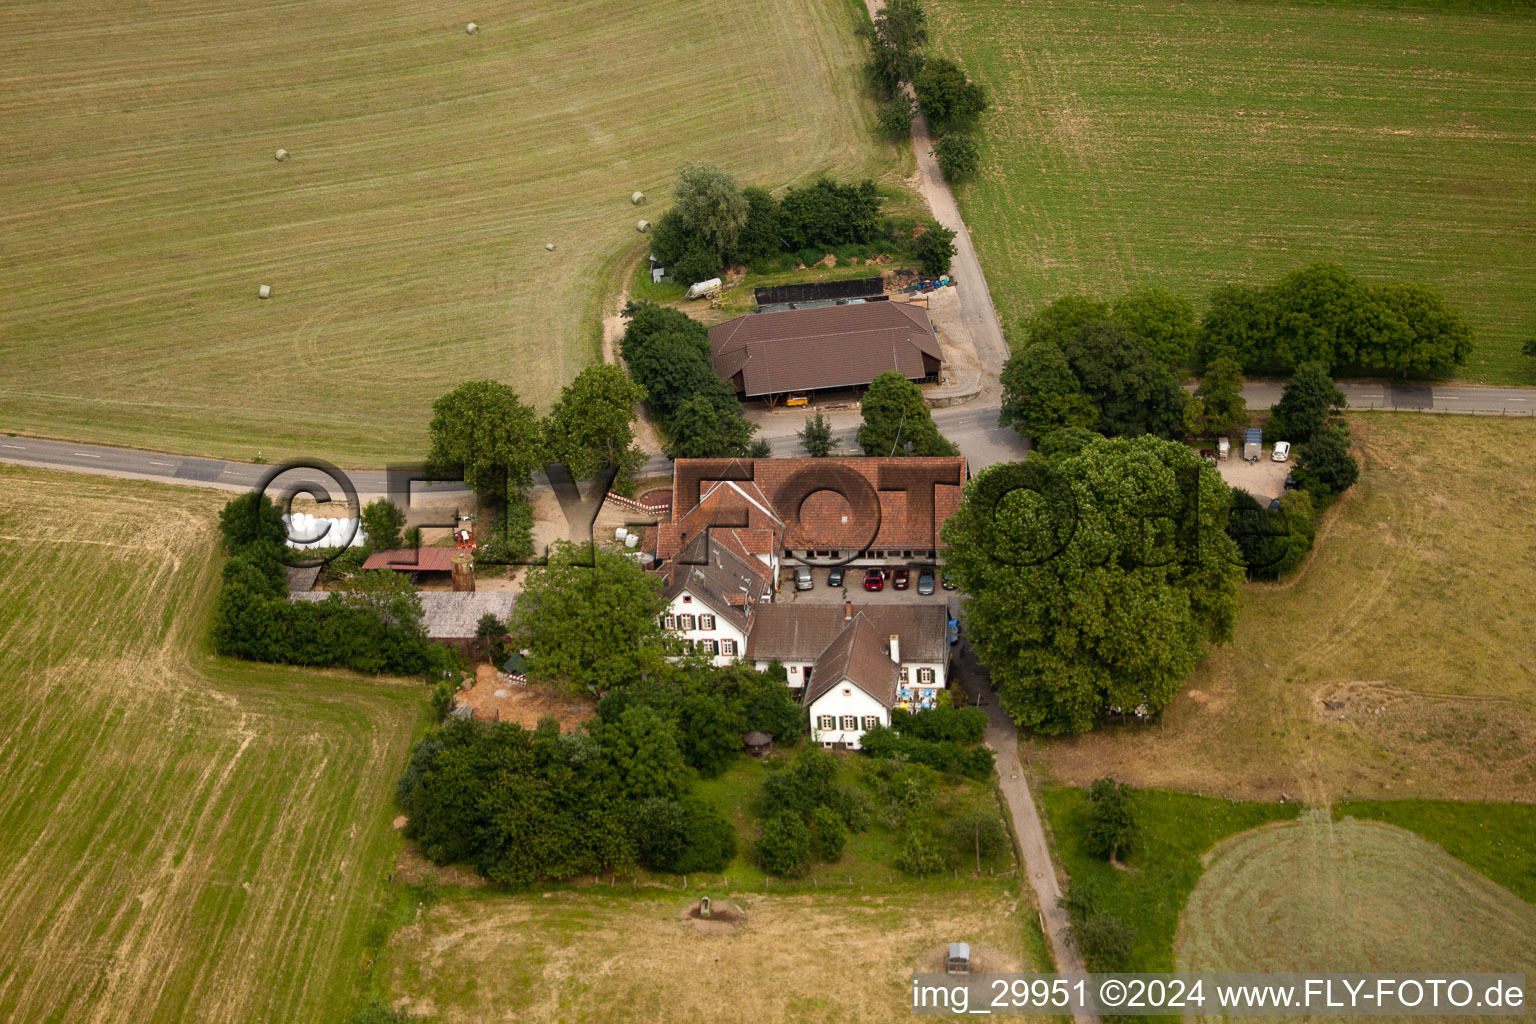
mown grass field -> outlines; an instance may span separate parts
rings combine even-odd
[[[598,357],[600,303],[623,286],[628,260],[645,252],[634,222],[663,212],[676,165],[688,159],[715,161],[747,183],[779,188],[826,172],[896,181],[911,167],[910,150],[872,132],[873,104],[860,86],[857,0],[792,0],[765,6],[694,0],[662,4],[491,0],[455,12],[396,0],[236,4],[225,0],[111,6],[84,0],[20,0],[0,6],[0,121],[8,129],[0,166],[7,202],[0,214],[0,429],[233,458],[317,455],[351,467],[422,455],[431,401],[465,378],[497,377],[543,408],[578,370]],[[646,206],[630,206],[635,188],[652,197]]]
[[[1075,4],[1022,4],[1007,0],[934,0],[928,5],[937,48],[958,58],[989,91],[994,107],[982,120],[983,162],[978,181],[961,190],[961,205],[1005,325],[1063,293],[1088,292],[1110,297],[1153,283],[1183,292],[1200,306],[1211,288],[1229,282],[1265,283],[1312,261],[1333,260],[1370,279],[1418,279],[1442,290],[1463,308],[1480,342],[1462,377],[1487,383],[1536,384],[1536,360],[1519,355],[1520,342],[1536,333],[1536,13],[1492,13],[1450,0],[1403,9],[1359,3],[1300,4],[1230,0],[1096,0]]]
[[[1331,822],[1326,813],[1312,812],[1298,822],[1234,835],[1205,855],[1206,870],[1190,897],[1179,927],[1177,969],[1182,972],[1314,971],[1411,973],[1447,970],[1526,973],[1536,970],[1536,909],[1413,833],[1375,822]]]
[[[1514,418],[1368,413],[1348,416],[1362,468],[1361,480],[1322,520],[1312,558],[1293,579],[1275,585],[1245,584],[1233,642],[1208,654],[1156,726],[1104,727],[1081,738],[1035,742],[1030,751],[1062,781],[1080,785],[1106,773],[1140,785],[1271,799],[1283,793],[1319,805],[1350,799],[1411,798],[1536,802],[1536,659],[1529,639],[1536,603],[1531,581],[1536,545],[1530,514],[1536,495],[1536,420]]]
[[[340,1021],[363,981],[365,949],[377,944],[387,876],[400,842],[391,828],[393,785],[413,734],[427,716],[420,685],[212,660],[204,651],[207,611],[217,579],[215,512],[224,494],[0,467],[0,822],[0,1019],[15,1022]]]
[[[1048,969],[1023,943],[1025,920],[1034,921],[1033,907],[1019,900],[1016,884],[968,883],[886,891],[729,895],[746,916],[737,926],[701,927],[683,916],[699,895],[728,896],[716,890],[608,894],[599,887],[519,896],[486,895],[447,901],[395,933],[380,965],[389,1001],[444,1023],[610,1021],[830,1024],[854,1020],[899,1022],[911,1020],[911,973],[940,970],[949,940],[971,941],[974,955],[989,970],[1034,971]]]

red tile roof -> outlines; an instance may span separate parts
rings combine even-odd
[[[728,380],[741,372],[744,394],[751,396],[792,391],[869,384],[879,373],[895,369],[912,380],[926,376],[933,370],[925,365],[924,355],[942,364],[943,353],[925,309],[908,304],[887,301],[745,315],[717,325],[709,330],[712,361],[719,375]]]
[[[424,547],[417,549],[394,549],[372,552],[362,565],[363,570],[388,569],[403,571],[439,571],[448,572],[452,570],[451,559],[456,549],[441,547]]]

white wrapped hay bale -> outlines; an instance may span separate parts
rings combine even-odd
[[[259,286],[258,293],[258,297],[261,299],[268,299],[272,293],[269,285],[263,284]]]
[[[275,160],[278,162],[284,162],[288,159],[289,155],[288,151],[283,148],[278,148],[275,153]]]

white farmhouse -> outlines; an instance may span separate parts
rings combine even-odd
[[[889,726],[891,709],[895,706],[898,692],[899,667],[887,642],[863,614],[855,615],[817,660],[814,680],[807,688],[804,697],[810,719],[813,741],[829,749],[858,749],[863,732],[876,726]]]
[[[745,654],[747,640],[759,602],[772,598],[766,567],[754,559],[750,562],[708,533],[701,533],[668,567],[662,594],[668,605],[661,622],[664,628],[679,635],[691,649],[702,649],[718,667],[729,664]]]

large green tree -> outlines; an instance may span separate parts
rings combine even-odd
[[[1142,339],[1148,352],[1154,360],[1168,367],[1182,366],[1191,358],[1199,333],[1199,328],[1193,306],[1186,297],[1159,287],[1154,287],[1127,294],[1116,301],[1113,308],[1113,319],[1134,335]]]
[[[1041,308],[1022,323],[1023,339],[1015,347],[1033,343],[1043,343],[1062,348],[1087,325],[1112,320],[1112,311],[1109,304],[1090,296],[1080,295],[1066,295]]]
[[[955,131],[941,136],[935,144],[933,154],[946,180],[956,182],[974,175],[980,167],[980,150],[975,138],[968,133]]]
[[[747,456],[752,443],[752,435],[758,427],[745,419],[735,398],[706,397],[701,395],[684,401],[674,412],[668,423],[671,439],[666,450],[671,459]]]
[[[531,482],[531,473],[543,465],[541,428],[532,408],[521,401],[513,388],[494,380],[467,381],[433,402],[433,415],[429,428],[429,450],[428,463],[433,472],[457,475],[488,505],[499,507]]]
[[[1323,507],[1356,483],[1359,476],[1359,465],[1350,451],[1350,440],[1347,429],[1341,420],[1322,427],[1312,438],[1297,447],[1297,466],[1294,473],[1298,486],[1309,493],[1318,506]]]
[[[1332,415],[1346,407],[1346,396],[1336,385],[1323,364],[1313,361],[1300,364],[1283,390],[1281,398],[1272,411],[1264,432],[1267,441],[1285,440],[1297,445],[1307,442],[1320,430]]]
[[[1150,432],[1166,438],[1182,437],[1186,428],[1183,409],[1190,398],[1167,368],[1150,357],[1141,341],[1116,323],[1094,322],[1080,328],[1061,348],[1083,391],[1098,412],[1097,428],[1106,435],[1131,437]]]
[[[1060,349],[1050,343],[1033,343],[1006,361],[1001,376],[1003,390],[999,420],[999,426],[1014,426],[1021,436],[1030,439],[1038,439],[1053,430],[1064,427],[1091,427],[1097,422],[1097,412],[1082,391],[1078,381]]]
[[[925,402],[920,388],[897,371],[887,371],[878,375],[871,384],[862,401],[863,424],[857,433],[857,441],[866,456],[950,456],[959,454],[958,449],[940,433]]]
[[[544,444],[547,457],[564,465],[573,480],[591,479],[606,467],[617,469],[616,487],[626,488],[647,457],[635,444],[633,426],[636,404],[645,398],[645,391],[629,379],[621,368],[612,364],[599,364],[583,369],[565,389],[544,421]]]
[[[718,167],[707,163],[690,162],[679,166],[674,191],[674,207],[688,231],[706,242],[717,258],[722,258],[735,247],[749,214],[749,201],[732,175]]]
[[[925,275],[935,278],[945,275],[950,269],[952,260],[957,252],[954,242],[956,232],[933,221],[929,223],[925,230],[914,239],[912,245],[913,254],[919,261]]]
[[[599,692],[636,681],[660,663],[666,640],[658,619],[666,605],[660,595],[660,577],[644,571],[632,558],[608,547],[577,545],[562,541],[552,546],[547,565],[531,567],[510,619],[508,641],[513,649],[526,651],[526,670],[529,677],[551,681],[573,692]]]
[[[1144,436],[1131,439],[1099,439],[1075,454],[990,467],[968,484],[960,507],[944,526],[948,565],[959,581],[973,644],[999,690],[1003,706],[1018,724],[1045,733],[1082,732],[1092,729],[1107,707],[1162,709],[1210,644],[1230,639],[1243,574],[1235,545],[1225,531],[1231,494],[1216,472],[1183,445]]]
[[[920,110],[935,129],[941,132],[968,126],[987,106],[985,93],[980,85],[972,81],[958,64],[946,58],[927,58],[912,82]]]
[[[923,63],[922,51],[928,39],[926,15],[919,0],[888,0],[873,17],[874,45],[888,50],[893,83],[883,80],[876,84],[891,84],[913,80]]]

